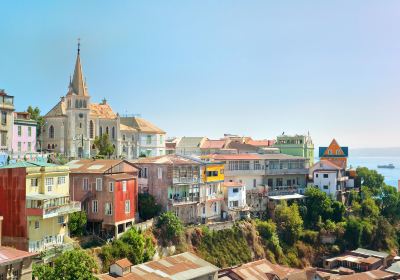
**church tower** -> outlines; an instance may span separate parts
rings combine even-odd
[[[66,139],[67,151],[70,151],[68,156],[81,158],[90,156],[89,122],[90,108],[90,98],[84,77],[81,64],[80,55],[80,42],[78,41],[77,57],[76,60],[75,67],[72,79],[69,85],[68,92],[65,98],[66,106],[67,123],[65,128],[66,130]]]

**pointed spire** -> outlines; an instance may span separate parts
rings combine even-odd
[[[80,59],[80,39],[78,39],[78,45],[76,62],[73,76],[71,84],[72,91],[76,94],[78,95],[82,95],[86,96],[88,95],[84,79],[83,78],[83,73],[81,64]]]

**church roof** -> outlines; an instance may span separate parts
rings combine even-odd
[[[120,130],[123,131],[130,131],[135,132],[138,130],[134,128],[123,124],[120,124]]]
[[[52,117],[65,116],[66,114],[66,105],[64,101],[62,100],[61,100],[44,116],[47,117]]]
[[[74,71],[73,78],[70,84],[70,90],[68,93],[69,95],[74,93],[74,94],[82,96],[88,96],[86,85],[84,80],[82,68],[80,60],[80,52],[79,43],[78,45],[78,52]]]
[[[113,119],[117,117],[117,116],[113,111],[109,104],[105,103],[101,103],[99,104],[95,103],[91,103],[90,106],[90,115],[93,117],[107,119]]]
[[[146,133],[161,134],[165,134],[165,131],[164,131],[145,119],[136,117],[122,117],[121,119],[121,123],[125,125],[133,128],[140,132]]]

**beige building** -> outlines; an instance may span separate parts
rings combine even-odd
[[[147,145],[145,155],[154,155],[165,154],[165,132],[155,126],[149,122],[139,118],[123,118],[123,122],[118,113],[115,113],[105,99],[100,103],[93,103],[90,96],[83,73],[80,56],[80,50],[78,45],[78,50],[73,77],[70,81],[67,94],[44,116],[45,122],[42,134],[42,149],[52,152],[60,153],[73,158],[88,158],[97,154],[94,144],[95,138],[107,133],[115,149],[114,156],[116,157],[123,156],[127,158],[136,158],[141,152],[141,148],[142,144]]]
[[[0,93],[0,110],[1,114],[0,119],[0,152],[11,153],[12,147],[13,120],[13,113],[15,109],[14,106],[14,97],[9,95],[3,90],[1,88]]]

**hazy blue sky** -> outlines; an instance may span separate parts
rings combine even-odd
[[[289,134],[310,132],[316,145],[327,145],[333,136],[343,145],[355,147],[400,146],[399,96],[400,82],[400,1],[320,1],[214,1],[93,1],[69,1],[1,1],[0,6],[0,87],[16,97],[17,110],[24,110],[29,104],[36,105],[45,113],[66,93],[70,74],[73,70],[76,53],[76,38],[82,38],[81,57],[92,101],[97,102],[106,97],[115,110],[121,113],[139,113],[167,131],[169,136],[206,136],[217,138],[228,132],[258,138],[273,138],[284,131]]]

